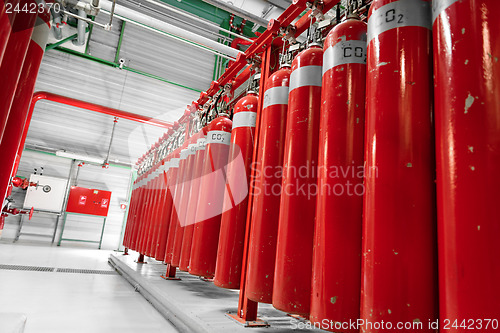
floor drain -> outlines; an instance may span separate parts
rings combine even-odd
[[[0,264],[0,270],[4,270],[27,271],[49,272],[58,273],[63,273],[84,274],[88,274],[109,275],[113,275],[117,274],[116,271],[106,270],[81,269],[69,268],[44,267],[36,266],[11,265],[4,264]]]

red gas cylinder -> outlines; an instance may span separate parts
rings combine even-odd
[[[142,194],[141,203],[137,213],[136,220],[137,227],[132,245],[132,249],[136,251],[140,251],[140,238],[142,234],[144,226],[144,222],[143,217],[144,217],[144,213],[147,209],[147,199],[149,192],[149,177],[150,171],[146,171],[143,176],[142,185]]]
[[[257,302],[272,303],[272,295],[274,276],[276,252],[276,243],[278,228],[282,178],[281,174],[283,161],[288,103],[289,82],[291,70],[289,65],[271,75],[266,82],[264,89],[264,101],[262,109],[259,139],[259,150],[257,156],[255,178],[251,184],[253,191],[252,219],[248,258],[246,293],[248,298]]]
[[[198,200],[200,192],[200,185],[203,168],[203,164],[205,160],[205,147],[207,143],[206,136],[208,128],[204,127],[200,132],[197,140],[196,141],[196,151],[193,163],[193,174],[186,217],[186,226],[184,229],[184,236],[182,243],[181,259],[179,263],[179,269],[187,272],[189,269],[189,264],[191,256],[191,248],[193,239],[193,235],[196,217],[196,212],[198,205]]]
[[[174,203],[177,188],[179,172],[180,154],[181,148],[175,149],[169,162],[170,166],[170,174],[168,182],[168,186],[171,193],[172,202],[170,211],[169,224],[169,228],[166,246],[164,262],[170,264],[172,260],[175,236],[176,225],[176,221],[174,219],[176,215],[176,209]]]
[[[0,64],[2,61],[5,50],[7,46],[8,40],[12,29],[11,22],[15,13],[11,10],[8,13],[7,6],[11,9],[14,8],[20,2],[17,0],[13,1],[11,0],[7,0],[0,3],[0,31],[2,31],[2,34],[0,34]]]
[[[311,275],[316,196],[317,192],[317,179],[316,170],[318,151],[318,141],[321,100],[322,63],[323,51],[319,45],[312,45],[311,47],[299,53],[292,62],[292,70],[290,78],[289,104],[285,144],[282,187],[277,244],[276,264],[273,291],[273,306],[283,311],[296,314],[307,315],[310,309],[311,291]]]
[[[34,25],[37,17],[37,11],[22,10],[16,11],[14,7],[9,10],[17,12],[13,16],[12,29],[4,52],[2,61],[0,65],[0,77],[2,81],[2,89],[0,89],[0,141],[2,140],[7,120],[14,97],[23,64],[25,58],[32,34]],[[27,8],[38,8],[38,3],[34,0],[20,0],[18,9]],[[9,30],[0,32],[3,37]],[[2,168],[6,167],[9,168],[13,166],[1,165]],[[6,2],[5,5],[10,4],[10,2]],[[5,195],[2,192],[0,195]]]
[[[218,249],[214,284],[220,287],[234,289],[240,289],[241,272],[248,205],[248,197],[253,153],[258,100],[257,93],[249,92],[246,96],[240,99],[235,105],[232,123],[231,142],[228,159],[226,186],[231,190],[225,194]]]
[[[500,309],[498,301],[500,297],[500,250],[498,245],[500,206],[500,176],[497,169],[500,164],[500,22],[497,15],[500,11],[500,2],[496,0],[433,1],[434,77],[437,161],[437,185],[439,252],[439,289],[441,327],[447,327],[446,332],[465,332],[464,326],[484,332],[497,332]],[[495,320],[487,324],[486,318]]]
[[[426,0],[375,0],[370,8],[368,24],[366,114],[365,181],[362,269],[361,319],[373,323],[384,321],[393,323],[402,322],[413,323],[412,331],[435,332],[426,323],[437,319],[437,269],[434,148],[432,114],[431,21],[431,2]],[[366,332],[379,332],[383,330],[364,325],[360,328]]]
[[[7,188],[10,181],[18,150],[22,138],[23,132],[27,119],[29,107],[35,84],[50,30],[50,13],[47,9],[46,11],[38,14],[37,23],[34,28],[23,65],[13,101],[7,121],[4,134],[0,143],[0,150],[2,153],[2,167],[0,167],[0,200],[7,196],[1,197],[7,192]]]
[[[137,239],[141,224],[140,219],[141,212],[143,208],[144,204],[145,186],[145,179],[146,175],[142,174],[139,178],[138,189],[138,198],[136,208],[134,212],[133,221],[132,231],[130,237],[130,249],[136,250]]]
[[[165,257],[165,253],[170,223],[171,211],[172,211],[173,201],[171,189],[169,185],[170,183],[170,176],[171,172],[170,167],[170,155],[164,163],[163,184],[163,191],[164,193],[162,206],[163,208],[160,215],[161,223],[158,245],[158,248],[155,255],[156,260],[163,261]]]
[[[136,179],[133,183],[132,188],[129,205],[129,208],[127,216],[127,222],[124,235],[123,242],[123,246],[127,247],[128,248],[130,247],[130,243],[129,239],[130,237],[133,220],[134,211],[137,203],[137,193],[138,195],[137,187],[137,181]]]
[[[178,194],[179,200],[177,207],[176,205],[177,213],[177,221],[176,236],[174,240],[174,249],[172,263],[173,266],[178,267],[180,263],[180,259],[184,234],[186,223],[187,204],[189,200],[189,187],[191,184],[194,157],[196,150],[196,135],[188,140],[186,147],[181,154],[181,165],[180,169],[183,168],[182,175],[179,186],[180,190]],[[184,152],[184,166],[183,164],[182,155]]]
[[[133,195],[131,198],[131,202],[128,216],[127,221],[126,236],[125,234],[123,245],[128,248],[131,248],[131,242],[135,221],[135,216],[139,200],[140,192],[139,187],[139,183],[140,177],[139,175],[134,184],[134,188]]]
[[[220,225],[221,215],[223,207],[224,194],[226,190],[226,169],[228,158],[232,124],[231,120],[225,116],[220,116],[212,121],[208,127],[206,152],[201,179],[200,190],[193,237],[189,273],[200,276],[209,277],[213,277],[215,273]]]
[[[310,320],[331,331],[339,331],[338,327],[323,324],[334,321],[341,323],[358,320],[360,313],[361,256],[362,218],[364,187],[363,183],[364,153],[364,124],[366,73],[366,24],[358,19],[349,19],[336,26],[327,36],[324,44],[321,116],[320,125],[318,172],[318,190],[314,246],[311,311]],[[356,329],[342,329],[341,332],[360,332]],[[337,171],[337,175],[332,175],[332,171]]]
[[[161,161],[155,168],[153,177],[154,177],[152,193],[153,195],[152,208],[150,214],[148,218],[150,221],[150,228],[148,238],[146,245],[146,249],[145,253],[150,257],[154,257],[154,250],[156,247],[156,240],[160,223],[159,218],[159,213],[161,202],[161,179],[160,174],[162,171],[162,166]]]
[[[142,216],[142,226],[139,244],[139,253],[146,254],[147,243],[149,238],[149,234],[151,226],[151,213],[154,207],[154,191],[156,179],[154,178],[155,176],[156,166],[153,166],[149,171],[147,187],[147,191],[145,205]]]

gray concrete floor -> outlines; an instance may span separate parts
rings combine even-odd
[[[116,332],[125,333],[176,332],[175,328],[166,320],[138,293],[134,291],[133,287],[118,274],[108,275],[8,270],[0,269],[0,313],[15,313],[27,315],[25,333],[69,333],[87,333]],[[9,241],[0,241],[0,264],[105,270],[112,270],[107,261],[110,251],[96,250],[87,246],[64,244],[60,247],[52,246],[46,242],[32,243],[26,241],[13,244]],[[0,332],[4,332],[1,323]]]

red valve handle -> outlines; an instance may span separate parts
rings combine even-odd
[[[29,220],[31,220],[33,216],[34,211],[34,207],[32,207],[29,212]]]

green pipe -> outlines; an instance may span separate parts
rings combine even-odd
[[[55,48],[67,42],[76,38],[78,34],[74,34],[70,36],[55,43],[47,45],[45,49],[45,51],[47,51]],[[86,28],[86,32],[90,31],[89,30],[89,28]]]
[[[126,21],[122,21],[121,29],[117,47],[116,52],[115,59],[115,63],[118,63],[120,58],[120,54],[122,43],[126,25]]]
[[[118,64],[115,63],[110,61],[95,57],[91,55],[86,54],[70,49],[58,46],[59,47],[54,48],[54,50],[60,51],[66,53],[84,58],[88,60],[91,60],[99,63],[113,67],[118,67]]]

